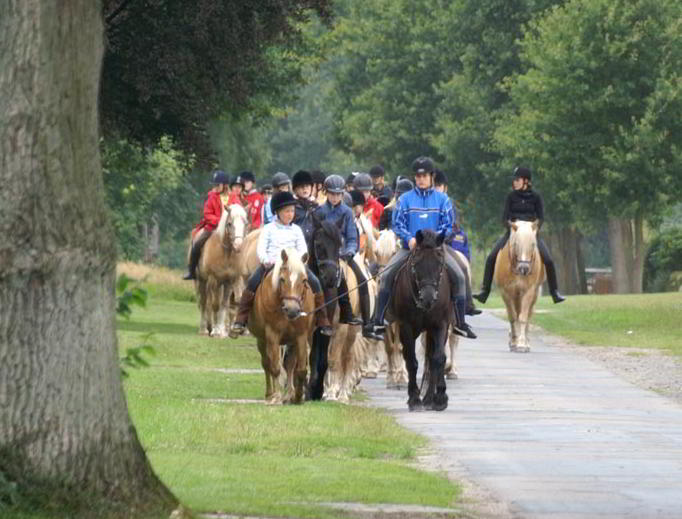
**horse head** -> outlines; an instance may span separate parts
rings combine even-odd
[[[305,265],[307,258],[307,254],[304,254],[303,258],[299,258],[296,251],[292,249],[283,249],[273,269],[272,278],[273,287],[276,292],[281,303],[281,310],[289,320],[293,320],[299,317],[302,311],[304,302],[305,292],[308,288],[308,284],[307,273]]]
[[[320,280],[325,289],[337,288],[340,277],[339,255],[342,244],[341,232],[340,228],[345,222],[345,218],[338,220],[336,224],[321,220],[314,212],[313,219],[314,227],[312,235],[312,242],[309,248],[312,252],[311,257],[311,264],[319,274]]]
[[[444,269],[444,252],[442,247],[445,237],[445,233],[437,233],[427,229],[418,231],[415,236],[417,244],[410,257],[410,270],[416,289],[416,303],[418,308],[425,311],[430,311],[438,300],[440,284]]]
[[[224,248],[228,250],[231,248],[238,253],[241,248],[247,232],[248,222],[248,218],[246,212],[242,206],[238,204],[232,204],[224,209],[217,230]]]
[[[517,274],[523,276],[528,276],[533,270],[534,260],[537,247],[537,222],[516,221],[518,222],[510,222],[510,235],[509,242],[510,260],[513,271]]]

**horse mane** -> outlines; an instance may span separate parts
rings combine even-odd
[[[371,261],[375,261],[376,239],[374,233],[374,228],[369,219],[364,213],[359,216],[360,226],[367,237],[367,249],[369,249],[365,251],[365,256]]]
[[[395,232],[390,229],[385,229],[380,232],[378,241],[377,242],[377,253],[382,256],[388,256],[393,254],[397,249],[397,242]]]
[[[307,277],[307,271],[306,266],[301,259],[297,250],[292,248],[286,248],[285,251],[287,256],[287,260],[286,264],[290,274],[294,274],[298,277]],[[273,289],[277,290],[279,282],[280,273],[284,263],[281,253],[278,256],[272,272],[272,285]]]
[[[244,208],[239,204],[232,204],[229,206],[229,210],[223,210],[221,214],[220,220],[217,229],[217,233],[221,239],[223,239],[227,225],[227,217],[229,213],[233,218],[239,218],[243,220],[245,224],[248,222],[247,214]]]
[[[342,245],[342,241],[341,234],[336,224],[326,220],[319,222],[320,227],[327,238],[328,237],[339,249]]]

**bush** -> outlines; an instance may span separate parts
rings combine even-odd
[[[647,254],[644,267],[644,290],[648,292],[661,292],[675,290],[678,288],[676,281],[677,277],[672,276],[674,272],[682,271],[682,226],[665,230],[653,239]]]

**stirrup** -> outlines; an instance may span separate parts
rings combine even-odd
[[[350,318],[343,320],[340,319],[339,322],[341,324],[347,324],[353,326],[355,326],[363,324],[363,321],[359,318],[351,315]]]
[[[326,336],[332,336],[333,334],[333,330],[331,326],[319,326],[318,329],[320,334]]]
[[[472,297],[482,303],[486,302],[489,296],[490,291],[482,290],[478,293],[474,294],[472,294]]]

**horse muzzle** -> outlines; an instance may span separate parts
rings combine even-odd
[[[239,237],[234,239],[233,246],[235,250],[235,251],[239,252],[243,244],[243,238]]]
[[[519,261],[516,270],[519,275],[526,276],[530,274],[532,269],[531,270],[531,265],[529,261]]]

